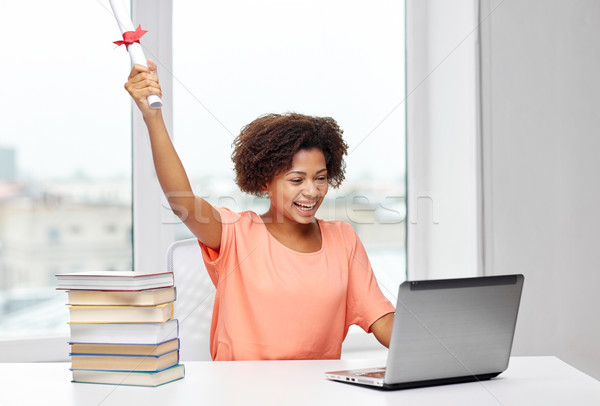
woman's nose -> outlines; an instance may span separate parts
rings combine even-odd
[[[304,195],[307,197],[315,197],[319,195],[319,189],[317,184],[313,181],[309,181],[306,183],[306,187],[304,190]]]

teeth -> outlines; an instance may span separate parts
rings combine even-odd
[[[309,210],[315,207],[316,203],[316,202],[312,204],[305,204],[296,202],[294,203],[302,209],[305,210]]]

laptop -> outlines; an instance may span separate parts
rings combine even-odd
[[[326,372],[326,379],[384,389],[401,389],[464,382],[488,380],[505,371],[508,366],[524,278],[521,274],[469,278],[410,281],[400,284],[386,367]]]

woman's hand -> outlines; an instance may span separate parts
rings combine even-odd
[[[160,114],[160,109],[153,109],[148,105],[147,97],[152,94],[162,96],[162,94],[157,75],[157,66],[152,60],[148,59],[148,68],[137,64],[133,66],[127,82],[125,88],[131,96],[142,113],[144,120]]]

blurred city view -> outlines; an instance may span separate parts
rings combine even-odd
[[[98,181],[75,176],[71,179],[35,181],[17,180],[16,171],[3,159],[0,174],[0,338],[38,335],[67,334],[66,294],[55,290],[55,274],[88,270],[131,270],[132,247],[131,180],[121,179]],[[1,157],[5,158],[16,152],[3,147]]]

